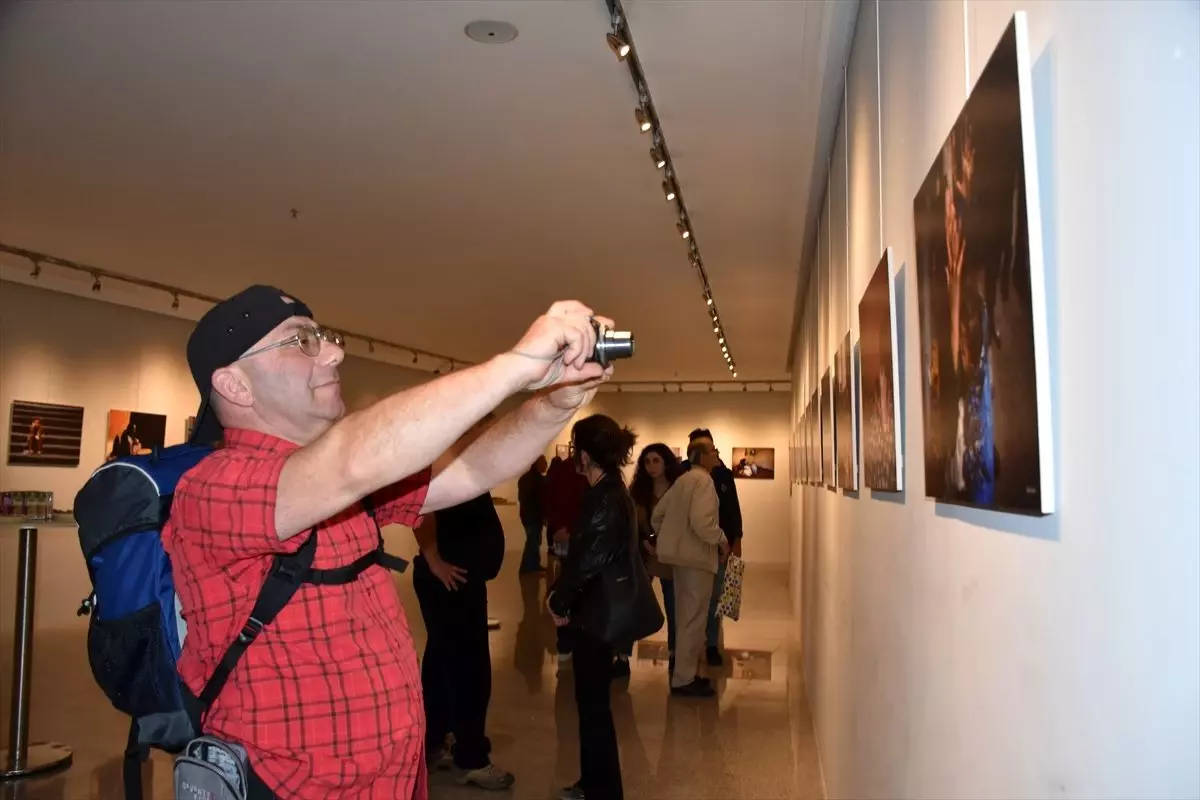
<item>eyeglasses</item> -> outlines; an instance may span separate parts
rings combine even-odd
[[[294,335],[283,340],[262,347],[243,354],[238,361],[275,349],[291,346],[299,346],[302,352],[309,357],[316,357],[320,352],[323,341],[342,348],[344,344],[344,337],[335,331],[321,326],[306,325],[299,328]]]

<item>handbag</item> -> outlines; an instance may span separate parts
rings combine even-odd
[[[626,548],[623,553],[606,566],[599,577],[604,611],[599,627],[593,634],[614,648],[624,647],[661,631],[665,618],[652,585],[650,577],[638,552],[633,548]]]
[[[744,561],[738,556],[730,555],[727,561],[724,580],[716,611],[716,616],[723,616],[735,621],[739,620],[742,595],[742,586],[744,571]]]

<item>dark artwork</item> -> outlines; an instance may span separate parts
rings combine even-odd
[[[1006,30],[914,200],[927,495],[943,501],[1041,514],[1052,510],[1047,364],[1045,354],[1046,320],[1035,158],[1026,159],[1023,144],[1033,133],[1031,122],[1021,117],[1021,80],[1029,92],[1023,16],[1018,15]]]
[[[13,401],[10,414],[8,466],[39,466],[74,467],[79,466],[84,409],[80,407],[17,401]]]
[[[860,339],[863,455],[863,476],[866,486],[875,491],[897,492],[903,489],[900,469],[899,408],[897,330],[894,283],[890,248],[885,252],[872,277],[859,304]]]
[[[834,425],[837,471],[837,485],[845,491],[854,491],[858,490],[857,467],[857,446],[855,425],[852,363],[853,359],[850,333],[847,332],[835,356],[834,379]]]
[[[824,484],[830,488],[835,488],[837,476],[836,469],[836,452],[834,439],[833,418],[833,401],[831,377],[831,371],[827,368],[822,378],[820,398],[820,414],[822,433],[821,439],[822,445],[822,472]]]
[[[117,410],[110,410],[108,418],[107,446],[105,462],[128,456],[148,454],[164,446],[167,419],[165,415]]]

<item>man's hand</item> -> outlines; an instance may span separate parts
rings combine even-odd
[[[740,558],[742,557],[742,541],[739,537],[732,545],[731,550],[731,554]]]
[[[467,571],[444,560],[435,552],[423,553],[431,573],[445,586],[448,591],[456,591],[458,585],[467,583]]]
[[[724,564],[727,560],[730,553],[730,546],[727,540],[723,540],[718,544],[719,550],[719,563]]]
[[[561,301],[552,305],[548,312],[537,319],[513,349],[513,353],[522,358],[518,367],[525,389],[533,391],[558,386],[546,397],[549,403],[562,410],[573,410],[589,402],[599,385],[610,378],[613,370],[587,360],[595,353],[596,333],[592,323],[593,318],[603,326],[612,327],[613,323],[610,319],[595,316],[590,308],[574,301]]]
[[[656,549],[652,541],[648,540],[643,540],[642,544],[643,548],[649,555],[654,556],[656,555]]]

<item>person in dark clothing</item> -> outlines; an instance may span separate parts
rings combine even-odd
[[[580,474],[571,463],[555,456],[549,468],[544,486],[544,509],[548,533],[551,539],[551,548],[557,557],[556,564],[560,572],[562,567],[562,559],[568,554],[570,530],[579,512],[583,497],[589,486],[586,478]],[[573,633],[568,627],[558,627],[556,647],[560,664],[570,661],[573,651]]]
[[[711,472],[713,481],[718,494],[719,510],[719,525],[729,542],[732,554],[741,557],[743,529],[742,516],[733,472],[722,461]],[[706,656],[709,666],[721,666],[723,662],[720,646],[721,621],[716,612],[725,579],[726,565],[722,560],[714,580],[714,591],[708,614],[706,637]],[[689,447],[698,440],[713,446],[713,437],[708,428],[698,428],[689,433]]]
[[[518,480],[518,491],[519,513],[527,537],[520,567],[521,575],[545,570],[540,561],[540,550],[545,517],[543,506],[544,485],[547,463],[544,456],[540,456],[525,474]]]
[[[414,586],[427,632],[427,641],[420,668],[426,721],[426,759],[431,769],[454,767],[459,782],[491,790],[505,790],[512,786],[515,777],[490,762],[491,743],[485,732],[492,678],[487,611],[487,582],[498,576],[503,560],[505,544],[503,527],[489,492],[429,516],[414,530],[421,550],[413,565]],[[479,434],[490,420],[486,418],[463,439]],[[449,733],[454,735],[453,749],[446,747]]]
[[[578,516],[571,530],[569,550],[560,577],[556,580],[546,601],[558,627],[570,626],[576,634],[574,655],[575,689],[579,725],[581,778],[561,793],[560,800],[624,800],[616,732],[612,714],[610,689],[613,677],[614,646],[600,637],[595,620],[602,626],[612,612],[600,579],[605,569],[620,568],[619,560],[639,545],[635,508],[622,479],[621,470],[630,460],[636,436],[607,416],[595,415],[575,423],[572,433],[575,464],[588,483]]]

